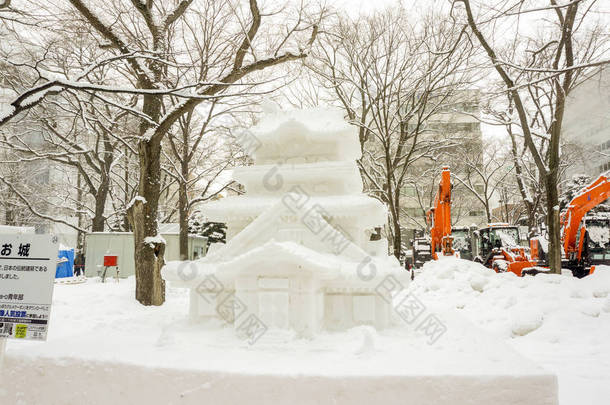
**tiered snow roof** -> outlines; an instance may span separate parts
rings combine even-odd
[[[322,279],[338,278],[345,280],[358,281],[357,272],[358,266],[371,261],[376,269],[375,279],[381,279],[395,270],[392,263],[385,265],[389,258],[380,256],[373,257],[359,246],[346,239],[342,233],[334,228],[319,212],[310,209],[317,203],[310,201],[299,207],[289,207],[279,200],[274,205],[266,210],[225,245],[195,262],[197,271],[192,277],[184,278],[183,262],[168,262],[162,271],[163,278],[180,286],[196,285],[211,273],[223,278],[231,278],[237,275],[242,268],[250,266],[264,265],[271,268],[278,263],[307,264],[308,271],[313,271]],[[285,218],[290,217],[302,218],[306,216],[325,230],[317,234],[301,221],[285,223]]]
[[[361,150],[357,134],[357,128],[347,123],[340,110],[314,109],[307,110],[279,111],[265,115],[261,121],[250,132],[260,141],[260,147],[252,154],[256,164],[279,163],[289,162],[294,158],[298,159],[317,158],[313,161],[353,161],[361,158]]]
[[[384,223],[387,215],[386,207],[379,201],[362,194],[342,196],[340,200],[335,196],[312,196],[310,201],[314,204],[318,204],[324,208],[328,214],[335,218],[351,218],[360,215],[360,221],[365,228],[369,228],[379,226]],[[205,214],[211,221],[220,222],[226,222],[232,220],[240,220],[258,217],[265,211],[273,206],[279,201],[276,196],[246,197],[239,196],[227,198],[208,203],[205,207]]]

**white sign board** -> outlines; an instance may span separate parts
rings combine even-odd
[[[57,238],[51,235],[19,234],[0,234],[0,338],[10,338],[34,340],[46,340],[58,254],[58,245]]]

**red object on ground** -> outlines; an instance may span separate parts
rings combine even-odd
[[[113,266],[117,266],[118,264],[118,256],[114,255],[105,255],[103,265],[107,267]]]

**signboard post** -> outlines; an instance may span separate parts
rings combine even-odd
[[[19,339],[45,341],[47,335],[58,252],[58,245],[57,238],[51,235],[19,234],[0,234],[0,341],[7,339]],[[5,342],[0,344],[0,360],[2,360]]]

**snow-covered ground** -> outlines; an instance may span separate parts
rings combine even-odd
[[[343,399],[351,403],[367,403],[372,396],[380,400],[392,393],[393,387],[409,384],[409,392],[429,395],[431,385],[438,384],[433,377],[448,376],[439,388],[438,398],[447,397],[453,401],[433,403],[472,403],[469,392],[483,392],[490,403],[554,403],[544,399],[540,385],[553,385],[548,372],[559,375],[560,404],[606,404],[610,393],[610,268],[601,268],[590,278],[579,280],[564,276],[544,275],[522,278],[509,274],[497,274],[474,263],[453,259],[426,264],[409,289],[426,307],[427,313],[436,314],[446,324],[447,332],[433,345],[427,345],[427,338],[412,325],[403,325],[380,332],[368,327],[358,327],[342,333],[324,333],[311,340],[300,339],[284,341],[285,336],[269,334],[252,347],[236,338],[231,328],[219,322],[191,323],[187,318],[188,299],[186,290],[168,288],[166,304],[161,307],[143,307],[134,300],[134,279],[103,284],[94,279],[85,284],[56,285],[49,338],[46,343],[9,341],[0,394],[0,403],[41,404],[92,403],[105,403],[104,398],[122,403],[145,403],[147,392],[161,403],[175,403],[160,396],[175,385],[180,385],[178,403],[190,403],[201,397],[218,401],[219,392],[233,392],[234,398],[224,398],[226,403],[237,403],[242,394],[244,403],[268,403],[285,388],[285,380],[273,380],[282,376],[291,378],[304,403],[324,402],[325,384],[338,384]],[[118,375],[132,388],[110,395]],[[543,396],[522,402],[528,391]],[[255,401],[246,395],[266,394]],[[308,388],[298,385],[300,380],[309,382]],[[311,383],[316,376],[331,377]],[[191,370],[196,374],[180,375],[183,370]],[[158,390],[162,384],[168,384],[168,390]]]

